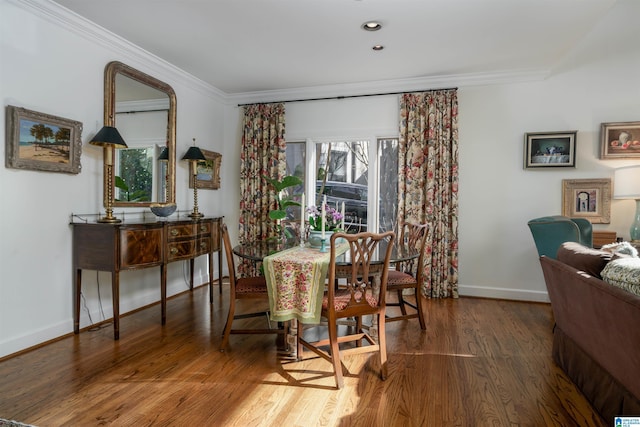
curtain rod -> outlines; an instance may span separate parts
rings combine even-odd
[[[253,103],[238,104],[238,107],[253,105],[260,105],[278,103],[301,102],[312,101],[342,99],[362,97],[394,95],[409,93],[431,92],[453,90],[458,90],[457,86],[452,88],[444,88],[438,89],[420,90],[408,91],[392,92],[371,94],[353,95],[327,97],[313,98],[299,99],[280,101],[259,102]]]

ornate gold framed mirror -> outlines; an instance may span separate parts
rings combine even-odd
[[[112,206],[127,207],[141,207],[159,203],[175,203],[176,129],[176,97],[174,91],[170,85],[118,61],[108,63],[105,69],[104,102],[104,125],[116,127],[123,137],[128,147],[122,150],[107,146],[103,150],[112,150],[111,156],[114,160],[113,168],[104,168],[104,197],[105,207],[109,202]],[[106,191],[109,183],[116,190],[111,192]],[[166,156],[165,161],[158,160],[162,156]],[[111,200],[107,200],[110,194]]]

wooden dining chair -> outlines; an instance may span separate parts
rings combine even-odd
[[[224,351],[227,347],[230,334],[287,334],[286,329],[282,328],[272,329],[269,319],[269,313],[268,309],[258,312],[252,312],[236,314],[236,301],[249,299],[258,300],[263,300],[268,308],[268,296],[266,279],[262,276],[237,278],[236,273],[234,255],[230,241],[228,230],[226,224],[221,224],[221,231],[227,263],[228,263],[230,289],[229,298],[229,309],[222,340],[220,347],[220,351]],[[252,329],[246,328],[233,328],[233,324],[234,320],[263,316],[268,324],[268,328],[256,328]]]
[[[298,360],[303,359],[303,352],[305,348],[332,363],[338,390],[344,385],[341,357],[355,353],[377,352],[379,356],[381,378],[386,380],[387,372],[386,337],[385,332],[385,298],[390,259],[395,233],[389,232],[378,234],[364,232],[356,234],[334,233],[330,240],[330,258],[328,270],[328,284],[334,284],[338,276],[347,278],[347,286],[327,286],[322,303],[321,316],[327,320],[328,338],[312,341],[304,338],[304,324],[298,322]],[[349,247],[347,253],[351,261],[349,266],[336,264],[337,239],[344,239]],[[363,325],[363,316],[372,315],[377,319],[377,343],[370,333],[370,329]],[[338,335],[338,321],[346,318],[355,318],[355,329],[341,325],[341,331],[346,333]],[[382,263],[371,263],[372,259],[383,259]],[[383,248],[379,243],[388,239],[388,244]],[[382,254],[376,252],[384,249]]]
[[[387,286],[388,292],[395,292],[397,297],[397,302],[387,302],[387,307],[399,307],[401,315],[391,316],[388,312],[386,321],[390,322],[415,318],[419,319],[421,329],[425,330],[426,326],[424,308],[424,296],[421,288],[424,281],[424,262],[428,232],[428,224],[422,224],[406,223],[400,233],[398,242],[413,248],[418,248],[420,252],[418,258],[402,262],[396,263],[396,269],[389,271]],[[412,289],[415,296],[415,305],[405,299],[405,289]],[[407,312],[407,306],[411,307],[411,311]]]

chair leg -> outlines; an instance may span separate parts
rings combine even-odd
[[[228,344],[229,338],[233,323],[235,310],[235,299],[231,297],[232,298],[230,302],[228,315],[224,330],[223,335],[222,341],[220,347],[220,351],[225,351]]]
[[[421,329],[426,331],[426,323],[425,319],[424,306],[423,304],[425,299],[422,293],[421,289],[417,288],[416,287],[415,292],[416,305],[418,317]]]
[[[329,325],[329,335],[331,354],[331,360],[333,365],[337,388],[340,389],[344,387],[344,381],[342,371],[342,367],[339,349],[337,331],[337,325]]]
[[[403,296],[403,289],[401,288],[396,290],[397,294],[398,304],[400,308],[402,315],[407,315],[406,307],[405,306],[405,302]]]
[[[304,346],[303,346],[301,342],[301,338],[303,337],[303,331],[304,327],[302,322],[298,322],[297,331],[297,337],[296,341],[297,345],[296,357],[297,361],[301,361],[303,357]]]
[[[380,376],[383,381],[387,378],[387,361],[386,344],[385,321],[385,315],[384,310],[378,314],[378,339],[380,362],[381,369],[380,372]]]

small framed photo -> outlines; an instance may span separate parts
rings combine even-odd
[[[547,132],[525,133],[525,158],[524,165],[525,169],[541,168],[568,167],[575,167],[576,149],[576,139],[577,131],[564,131],[560,132]]]
[[[640,158],[640,121],[636,122],[627,122],[605,123],[601,123],[601,159],[638,158]]]
[[[220,171],[222,154],[202,149],[201,150],[207,160],[202,161],[198,161],[197,166],[197,177],[196,175],[198,189],[220,189]],[[189,188],[194,188],[194,179],[193,162],[190,162],[190,177]]]
[[[82,123],[67,119],[14,106],[8,105],[6,112],[6,166],[10,168],[26,169],[39,171],[58,172],[76,174],[80,173],[81,141]]]
[[[586,218],[592,223],[602,223],[606,224],[610,223],[610,214],[611,192],[612,183],[610,178],[603,179],[581,179],[563,180],[562,216],[576,218]]]

